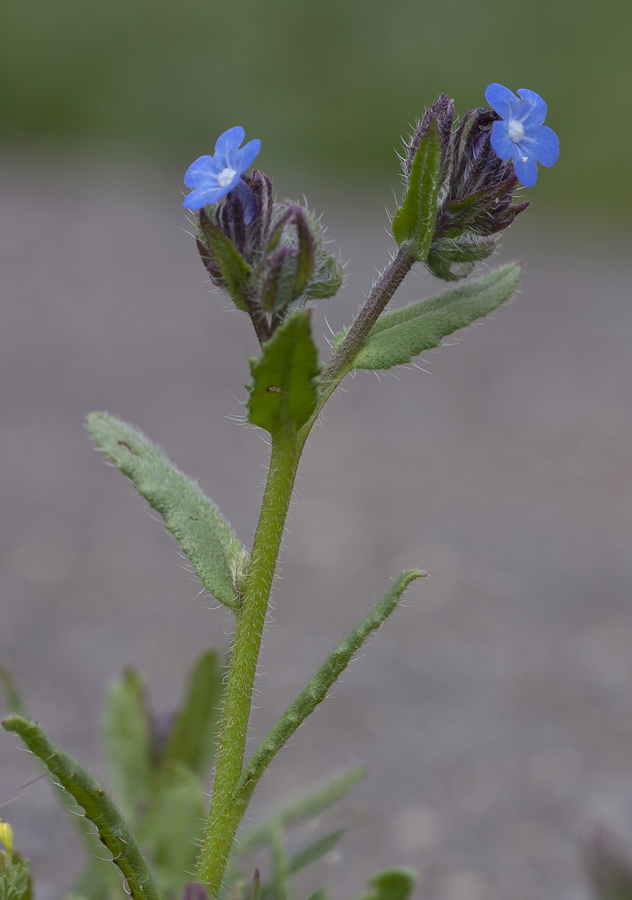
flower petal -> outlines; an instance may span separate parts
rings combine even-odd
[[[537,180],[537,162],[534,154],[526,157],[516,152],[514,159],[514,168],[519,181],[524,187],[529,188],[533,187]]]
[[[211,178],[215,178],[219,171],[215,161],[212,156],[206,155],[194,161],[185,173],[184,180],[185,185],[190,188],[194,188]]]
[[[518,92],[522,101],[519,117],[526,129],[530,127],[540,125],[543,123],[547,113],[547,105],[541,96],[535,92],[527,89],[519,89]]]
[[[223,187],[213,186],[207,186],[199,187],[186,196],[182,204],[183,207],[193,210],[198,210],[206,205],[216,203],[229,192],[231,186]]]
[[[504,118],[510,118],[512,114],[520,105],[520,101],[512,91],[505,87],[497,83],[492,83],[487,88],[485,92],[485,97],[490,106],[500,115]]]
[[[491,139],[491,145],[497,156],[503,161],[508,161],[516,152],[515,147],[508,134],[508,123],[505,121],[495,121],[492,126]]]
[[[548,167],[553,165],[557,160],[559,156],[559,140],[555,132],[547,126],[540,126],[529,134],[528,146],[530,151],[536,158],[538,162]]]
[[[261,141],[258,139],[254,139],[249,142],[242,148],[236,152],[235,158],[235,168],[241,173],[247,170],[253,163],[261,148]]]
[[[237,168],[234,164],[234,156],[245,137],[245,130],[240,126],[234,126],[222,134],[218,139],[215,146],[215,152],[214,156],[220,171],[228,167],[233,168]]]

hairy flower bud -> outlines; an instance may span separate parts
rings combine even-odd
[[[333,296],[342,285],[342,269],[338,261],[325,251],[323,231],[317,218],[308,210],[297,204],[274,202],[271,182],[265,175],[255,170],[251,176],[242,176],[243,190],[232,190],[217,206],[200,208],[198,215],[199,232],[197,242],[199,253],[213,284],[227,291],[237,306],[258,319],[258,334],[265,339],[265,332],[273,332],[289,313],[303,308],[308,300]]]
[[[500,118],[494,110],[487,108],[469,110],[455,127],[453,102],[442,94],[426,112],[411,137],[403,163],[405,178],[409,179],[416,154],[434,119],[439,134],[440,150],[436,217],[432,238],[425,263],[434,275],[445,280],[456,280],[469,274],[478,260],[488,257],[496,247],[496,235],[510,225],[519,213],[527,209],[528,202],[514,205],[514,192],[519,185],[512,161],[503,162],[496,154],[491,144],[492,124]]]

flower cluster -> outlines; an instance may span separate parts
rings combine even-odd
[[[266,340],[290,313],[302,308],[308,300],[333,296],[342,284],[342,270],[338,261],[325,251],[323,230],[312,212],[297,204],[275,201],[271,181],[256,169],[250,176],[244,173],[259,151],[260,141],[252,141],[239,149],[244,137],[243,129],[236,127],[229,130],[218,139],[214,156],[201,157],[187,171],[184,182],[195,190],[185,198],[183,206],[198,211],[198,250],[213,284],[227,291],[237,307],[249,313],[261,341]]]
[[[410,140],[403,163],[405,178],[409,179],[416,154],[434,121],[438,130],[440,147],[439,184],[434,231],[425,264],[435,276],[447,280],[455,280],[469,275],[477,261],[487,258],[495,250],[497,238],[529,204],[515,202],[515,193],[521,183],[526,187],[534,185],[537,175],[537,161],[552,166],[560,149],[554,132],[541,124],[547,111],[543,100],[533,92],[521,90],[522,101],[501,85],[490,85],[485,96],[497,109],[481,108],[469,110],[460,122],[456,124],[453,100],[442,94],[426,112]]]

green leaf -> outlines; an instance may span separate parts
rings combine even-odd
[[[338,829],[327,834],[319,838],[291,858],[288,870],[290,874],[297,872],[317,861],[336,847],[344,833],[344,829]]]
[[[270,836],[270,852],[272,876],[269,883],[261,888],[261,900],[268,900],[272,898],[276,900],[290,900],[291,892],[289,877],[289,861],[285,847],[284,830],[278,821],[271,829]]]
[[[370,889],[360,900],[407,900],[414,888],[418,876],[415,870],[406,868],[391,868],[382,871],[368,882]]]
[[[4,665],[0,664],[0,683],[4,689],[7,704],[10,711],[25,718],[29,718],[27,707],[11,673]]]
[[[213,759],[217,743],[220,715],[220,707],[223,690],[222,676],[218,661],[218,654],[214,651],[205,651],[199,657],[190,674],[185,697],[176,719],[167,744],[165,759],[171,762],[178,761],[185,764],[200,777],[204,776]]]
[[[326,659],[318,671],[287,709],[253,754],[244,768],[235,792],[235,810],[245,809],[258,781],[275,755],[305,720],[327,696],[329,690],[348,665],[370,634],[381,626],[395,609],[406,587],[414,580],[427,574],[417,569],[408,569],[403,572],[389,590],[368,615],[352,630]]]
[[[371,330],[366,341],[353,361],[353,369],[385,369],[410,362],[413,358],[425,350],[440,346],[442,339],[494,310],[511,297],[518,284],[521,268],[516,264],[509,264],[498,268],[488,274],[432,298],[412,303],[404,307],[383,313]],[[346,330],[334,336],[334,348],[339,347],[346,335]]]
[[[261,846],[270,843],[272,830],[278,822],[285,829],[319,815],[346,797],[353,786],[363,780],[365,774],[362,765],[357,764],[350,767],[340,774],[328,779],[305,793],[292,797],[272,809],[262,818],[239,834],[239,840],[234,844],[233,853],[236,857],[244,856]]]
[[[328,893],[325,887],[321,886],[309,895],[308,900],[328,900]]]
[[[31,886],[29,874],[29,861],[25,860],[0,869],[0,900],[30,900],[31,892]]]
[[[37,724],[25,720],[18,716],[12,716],[2,722],[4,730],[18,734],[25,744],[41,761],[63,789],[85,810],[86,817],[95,825],[101,841],[112,854],[113,862],[119,869],[128,883],[132,900],[160,900],[160,896],[132,832],[115,805],[98,782],[67,753],[52,743]]]
[[[148,801],[152,776],[152,763],[149,713],[147,709],[145,684],[141,675],[137,670],[129,668],[111,685],[106,700],[103,723],[103,733],[106,757],[111,783],[123,813],[129,822],[136,822]]]
[[[317,396],[317,378],[320,368],[318,360],[318,350],[311,337],[310,316],[308,312],[300,312],[287,320],[275,332],[272,338],[263,344],[261,356],[249,360],[253,379],[249,387],[250,396],[247,405],[250,422],[272,433],[283,431],[296,431],[308,420],[316,408]]]
[[[132,481],[137,490],[163,518],[167,528],[175,537],[205,587],[217,600],[235,611],[239,609],[239,598],[235,587],[230,561],[233,556],[236,536],[216,505],[204,495],[197,483],[181,472],[169,461],[160,448],[131,426],[105,413],[95,412],[88,416],[88,426],[94,439],[122,473]]]
[[[149,815],[144,835],[152,850],[153,867],[159,888],[164,892],[170,890],[179,897],[186,881],[191,879],[191,874],[195,869],[200,843],[204,833],[205,807],[204,795],[200,780],[187,766],[173,761],[161,774],[154,806]]]
[[[393,234],[398,245],[408,243],[417,260],[423,261],[428,253],[433,235],[437,212],[437,199],[441,161],[440,137],[436,121],[432,116],[428,130],[420,144],[413,161],[406,194],[401,207],[396,211],[392,224]]]
[[[248,311],[248,306],[244,299],[249,289],[250,267],[239,253],[234,245],[207,215],[201,221],[201,229],[219,267],[229,295],[237,308],[243,311]]]

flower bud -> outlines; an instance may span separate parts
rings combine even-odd
[[[442,94],[427,111],[410,139],[403,165],[405,177],[409,180],[415,156],[429,130],[432,120],[436,122],[440,144],[439,183],[437,195],[437,212],[433,233],[425,263],[434,275],[445,280],[456,280],[469,274],[477,261],[489,257],[496,247],[496,235],[510,225],[519,213],[527,209],[528,203],[513,205],[513,194],[519,184],[512,161],[503,162],[496,154],[491,145],[492,124],[501,117],[493,110],[484,108],[470,110],[455,128],[453,102]]]

